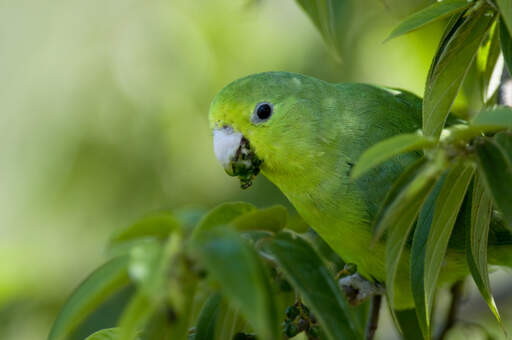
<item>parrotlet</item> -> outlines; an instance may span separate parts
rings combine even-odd
[[[385,284],[385,239],[372,246],[372,221],[392,184],[406,167],[422,156],[419,151],[396,156],[355,181],[350,178],[351,169],[365,150],[381,140],[403,133],[410,133],[422,128],[422,102],[420,98],[406,91],[356,83],[331,83],[300,74],[281,72],[268,72],[248,76],[232,82],[218,93],[210,105],[209,120],[212,131],[215,155],[228,174],[239,177],[244,188],[250,186],[254,177],[260,172],[280,189],[302,217],[330,246],[344,261],[356,264],[358,273],[370,280]],[[456,225],[439,278],[439,284],[452,283],[468,275],[464,246],[464,228]],[[489,237],[489,263],[510,266],[512,262],[512,238],[505,228],[493,224]],[[406,248],[402,256],[397,273],[394,303],[396,309],[408,309],[413,307],[409,268],[410,248]]]

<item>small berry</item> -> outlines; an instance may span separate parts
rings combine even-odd
[[[299,319],[298,323],[297,324],[299,330],[302,331],[307,329],[309,325],[309,324],[306,320],[302,319]]]
[[[296,336],[299,332],[298,328],[293,323],[289,323],[287,324],[286,324],[284,332],[287,337],[292,337]]]
[[[289,306],[286,310],[286,312],[285,312],[288,319],[293,320],[300,314],[300,312],[297,307],[293,306]]]

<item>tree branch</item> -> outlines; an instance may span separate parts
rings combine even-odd
[[[452,300],[451,301],[450,308],[446,317],[446,319],[438,338],[440,340],[444,340],[449,330],[455,325],[458,311],[460,303],[462,299],[463,291],[463,281],[459,281],[452,285],[450,292],[451,291]]]

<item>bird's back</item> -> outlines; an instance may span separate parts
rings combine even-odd
[[[407,116],[411,119],[403,121],[392,133],[411,133],[421,128],[422,112],[422,102],[421,98],[409,92],[399,89],[390,89],[361,84],[356,84],[355,88],[362,86],[365,93],[380,92],[377,96],[390,102],[389,115]],[[402,159],[398,167],[396,159],[381,167],[376,169],[367,176],[367,180],[358,184],[365,193],[370,216],[374,216],[379,208],[385,195],[381,191],[388,191],[393,181],[397,178],[399,171],[403,171],[405,167],[421,156],[423,152],[410,153],[408,158]],[[488,239],[489,255],[489,263],[499,265],[512,266],[512,232],[505,225],[499,214],[495,212],[491,221]],[[466,229],[464,215],[466,211],[462,208],[450,240],[450,250],[462,254],[465,250],[465,235]],[[448,119],[447,126],[462,123],[462,121],[451,115]],[[374,139],[371,143],[375,143],[384,138],[373,135]],[[376,119],[387,119],[377,115]],[[385,168],[392,168],[395,163],[394,169],[390,171]],[[369,106],[367,110],[371,111],[373,107]],[[373,125],[379,125],[378,120]],[[374,131],[374,127],[367,130]],[[389,183],[375,183],[385,181]],[[338,87],[344,87],[341,83]],[[380,191],[379,188],[386,188]],[[389,96],[392,96],[391,102]]]

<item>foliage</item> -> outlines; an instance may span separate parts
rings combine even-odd
[[[310,237],[295,225],[281,206],[259,209],[247,203],[237,202],[220,205],[208,212],[192,227],[177,214],[165,212],[147,217],[114,235],[109,245],[110,261],[96,271],[77,288],[60,312],[48,340],[67,339],[81,322],[92,315],[117,292],[127,286],[135,287],[119,317],[118,328],[100,330],[87,339],[160,339],[164,338],[215,339],[253,339],[255,335],[263,339],[282,339],[302,333],[309,339],[363,339],[368,306],[349,307],[336,284],[335,275],[341,269],[342,261],[317,238]],[[508,68],[512,66],[512,0],[483,1],[444,0],[407,17],[390,35],[389,40],[446,17],[450,18],[432,62],[427,79],[423,103],[423,129],[415,134],[396,136],[375,145],[364,153],[352,172],[354,178],[392,157],[405,152],[423,150],[424,156],[405,171],[395,182],[374,222],[376,241],[386,233],[387,296],[393,310],[394,280],[404,245],[412,238],[411,273],[416,316],[424,338],[430,339],[432,331],[432,311],[438,278],[451,234],[463,205],[471,208],[465,219],[467,264],[480,292],[499,322],[500,317],[490,290],[487,265],[487,241],[491,218],[495,208],[507,227],[512,229],[512,109],[498,105],[498,97],[490,84],[500,73],[495,70],[501,49]],[[345,42],[341,23],[348,1],[297,1],[319,30],[327,43],[341,58]],[[455,125],[447,123],[453,103],[476,59],[484,104],[476,116],[467,111]],[[401,316],[395,315],[398,324]]]
[[[409,17],[393,31],[390,38],[403,34],[445,15],[452,16],[433,60],[428,77],[423,102],[423,129],[414,137],[410,135],[397,136],[379,143],[362,154],[355,176],[359,176],[366,170],[377,164],[375,155],[379,154],[378,163],[397,154],[423,147],[427,160],[421,169],[408,170],[395,184],[383,207],[386,213],[377,216],[375,234],[380,237],[384,228],[389,229],[387,260],[388,282],[388,294],[392,296],[393,274],[400,249],[408,238],[419,211],[420,215],[413,238],[413,245],[411,257],[411,275],[417,314],[424,338],[431,338],[432,308],[438,277],[451,233],[465,196],[469,201],[466,250],[468,265],[476,284],[497,320],[502,323],[490,291],[487,266],[487,240],[493,207],[502,213],[507,228],[512,228],[511,212],[512,162],[509,131],[512,127],[512,108],[497,105],[497,97],[494,93],[481,95],[486,101],[481,111],[474,117],[468,116],[466,121],[454,126],[445,126],[452,105],[468,70],[475,59],[482,65],[480,79],[484,89],[489,89],[499,53],[499,44],[491,42],[498,39],[497,30],[507,65],[511,63],[508,49],[511,30],[507,30],[506,25],[510,16],[510,1],[498,1],[494,3],[483,1],[464,2],[442,1]],[[426,199],[436,182],[437,189]],[[468,195],[468,187],[474,187]],[[497,78],[502,75],[498,69]]]
[[[118,328],[101,331],[90,336],[91,339],[152,339],[151,334],[168,334],[168,338],[210,339],[213,333],[216,339],[230,339],[238,333],[250,334],[254,332],[264,339],[281,339],[283,334],[305,332],[309,339],[318,339],[321,333],[328,339],[363,339],[365,321],[364,314],[365,306],[350,309],[335,282],[333,268],[338,268],[342,261],[324,245],[323,256],[319,255],[311,242],[306,240],[307,236],[280,230],[286,227],[287,214],[284,207],[277,206],[266,209],[257,209],[251,205],[236,202],[221,205],[206,213],[193,228],[188,228],[169,212],[151,215],[115,234],[109,245],[115,255],[112,259],[86,279],[73,293],[59,315],[48,340],[66,339],[82,321],[91,315],[117,291],[130,283],[136,287],[119,319]],[[162,307],[172,316],[149,334],[148,328]],[[289,317],[284,309],[299,305],[305,311],[302,316]],[[292,289],[304,299],[304,304],[296,301]],[[337,260],[337,265],[325,258],[326,255]],[[259,228],[254,221],[260,221]]]

